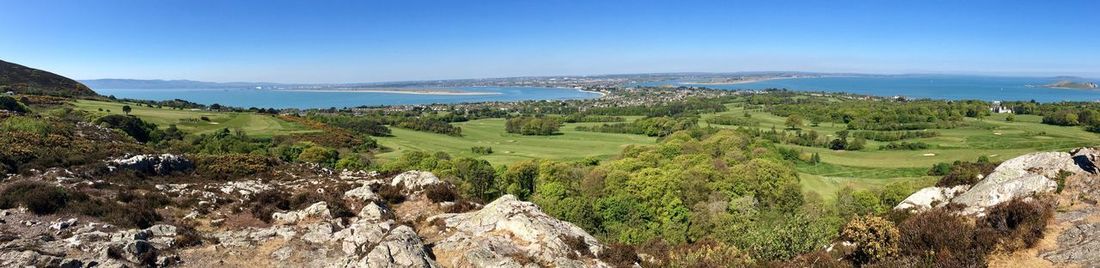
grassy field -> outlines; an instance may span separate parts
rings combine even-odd
[[[266,137],[296,133],[312,132],[314,131],[298,124],[281,120],[273,116],[253,113],[217,112],[194,110],[179,110],[167,108],[155,108],[130,104],[132,108],[131,114],[139,117],[146,121],[157,124],[162,129],[173,123],[181,130],[189,134],[200,134],[212,132],[224,128],[228,128],[232,130],[239,129],[251,136]],[[101,115],[112,114],[122,114],[123,103],[85,100],[78,100],[73,103],[76,109],[87,111]],[[200,120],[203,117],[207,117],[209,121]]]
[[[393,137],[377,137],[381,144],[395,150],[379,155],[380,158],[389,159],[396,158],[406,151],[443,151],[455,156],[462,156],[476,157],[490,161],[494,165],[505,164],[528,159],[546,159],[567,161],[584,159],[588,157],[606,159],[618,154],[623,147],[632,144],[654,144],[656,139],[639,135],[583,132],[573,130],[579,124],[565,124],[561,129],[561,135],[543,136],[528,136],[506,133],[504,129],[505,119],[482,119],[453,124],[462,128],[463,137],[457,137],[395,128],[391,128]],[[487,155],[476,155],[470,149],[474,146],[487,146],[492,148],[494,153]]]

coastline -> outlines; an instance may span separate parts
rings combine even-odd
[[[351,89],[347,90],[331,89],[321,89],[317,90],[305,89],[282,89],[272,91],[295,92],[311,92],[334,93],[382,93],[399,94],[422,95],[470,95],[474,96],[481,95],[499,95],[504,94],[499,92],[468,92],[446,91],[422,91],[400,90],[367,89]]]

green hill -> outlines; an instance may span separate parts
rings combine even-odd
[[[11,91],[16,93],[25,94],[63,96],[96,96],[97,94],[88,87],[76,81],[53,73],[16,64],[0,60],[0,93]]]

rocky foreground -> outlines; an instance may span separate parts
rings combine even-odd
[[[604,246],[592,236],[573,224],[555,219],[545,214],[535,205],[507,195],[483,206],[451,201],[435,202],[426,196],[426,188],[450,185],[428,172],[410,171],[395,176],[381,178],[376,174],[349,172],[279,183],[254,181],[157,185],[157,189],[175,195],[196,197],[196,209],[185,213],[184,218],[197,223],[194,227],[160,224],[142,229],[123,229],[85,217],[51,218],[36,216],[25,209],[11,209],[0,211],[0,267],[132,267],[155,266],[204,267],[597,267],[611,267],[598,259]],[[357,186],[340,194],[354,215],[341,215],[325,202],[317,202],[303,209],[272,213],[270,224],[242,219],[230,210],[217,209],[218,204],[237,202],[272,187],[314,188],[318,191],[332,190],[317,186],[334,184],[349,182]],[[109,161],[109,168],[137,169],[158,174],[189,166],[184,159],[170,155],[147,155]],[[79,175],[53,169],[37,177],[62,183],[86,183],[71,177]],[[376,190],[381,188],[400,189],[402,203],[391,207]],[[461,213],[447,212],[469,210]]]
[[[991,173],[972,185],[962,185],[947,187],[930,187],[922,189],[907,198],[893,209],[897,210],[922,211],[936,207],[955,206],[963,215],[980,216],[989,208],[1016,198],[1022,198],[1027,200],[1042,199],[1052,200],[1057,208],[1054,219],[1045,232],[1046,241],[1034,249],[994,259],[990,266],[1016,267],[1027,266],[1071,266],[1100,267],[1100,209],[1096,206],[1100,198],[1100,168],[1100,151],[1090,148],[1081,148],[1068,152],[1046,152],[1027,154],[1003,162]]]

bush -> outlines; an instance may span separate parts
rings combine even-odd
[[[960,185],[973,185],[979,181],[979,176],[984,177],[989,175],[997,167],[997,163],[983,162],[976,163],[966,162],[955,162],[951,167],[949,172],[937,182],[936,186],[941,187],[952,187]]]
[[[1047,224],[1053,216],[1055,210],[1049,203],[1035,200],[1028,201],[1018,198],[997,205],[989,209],[986,216],[978,220],[981,229],[985,235],[996,235],[998,244],[1003,250],[1012,251],[1031,247],[1044,237]]]
[[[582,256],[591,256],[593,255],[583,237],[579,236],[561,235],[563,236],[558,237],[571,249],[577,252]]]
[[[427,197],[434,202],[438,203],[441,202],[452,202],[458,199],[458,195],[452,187],[446,185],[440,184],[433,184],[425,187],[424,191]]]
[[[894,224],[882,218],[874,216],[852,218],[840,233],[840,238],[844,240],[854,242],[856,248],[848,257],[854,264],[861,265],[875,262],[896,256],[899,250],[899,231],[895,228]]]
[[[333,167],[339,158],[339,153],[335,150],[317,146],[313,146],[306,149],[302,151],[298,158],[299,160],[307,162],[316,163],[325,166],[329,167]]]
[[[253,175],[269,171],[279,162],[269,157],[246,154],[235,154],[213,155],[198,155],[193,157],[196,167],[196,172],[200,175],[217,179],[226,179],[236,177],[240,177]]]
[[[406,199],[405,195],[402,192],[402,188],[397,186],[393,186],[388,184],[382,184],[375,187],[378,189],[372,189],[378,193],[380,197],[389,204],[399,204],[405,201]]]
[[[121,130],[139,142],[143,143],[152,141],[156,142],[155,138],[159,138],[160,135],[155,124],[146,122],[134,116],[116,115],[108,115],[94,121],[97,124],[104,125],[107,127]]]
[[[0,96],[0,110],[5,110],[20,113],[25,113],[31,111],[16,99],[9,96]]]
[[[63,188],[40,182],[22,181],[11,184],[0,193],[0,209],[6,209],[21,206],[27,207],[33,213],[39,215],[51,214],[58,211],[66,206],[69,196]]]
[[[634,247],[626,244],[611,243],[606,246],[600,259],[609,264],[615,267],[629,267],[641,261],[638,256]]]
[[[986,256],[991,249],[991,244],[983,243],[975,239],[976,233],[975,227],[967,222],[968,220],[949,211],[941,209],[935,209],[911,216],[899,225],[900,241],[900,252],[904,255],[914,257],[918,259],[927,259],[939,266],[966,267],[980,267],[986,264]]]
[[[319,193],[315,191],[308,191],[293,195],[289,200],[289,204],[292,209],[303,209],[318,202],[325,202],[332,216],[336,218],[347,218],[356,216],[356,213],[351,210],[346,204],[343,198],[343,191],[325,191],[325,193]]]
[[[270,223],[272,214],[276,212],[285,211],[291,208],[290,202],[287,198],[287,193],[275,190],[269,190],[261,192],[255,194],[245,205],[253,216],[267,223]]]

